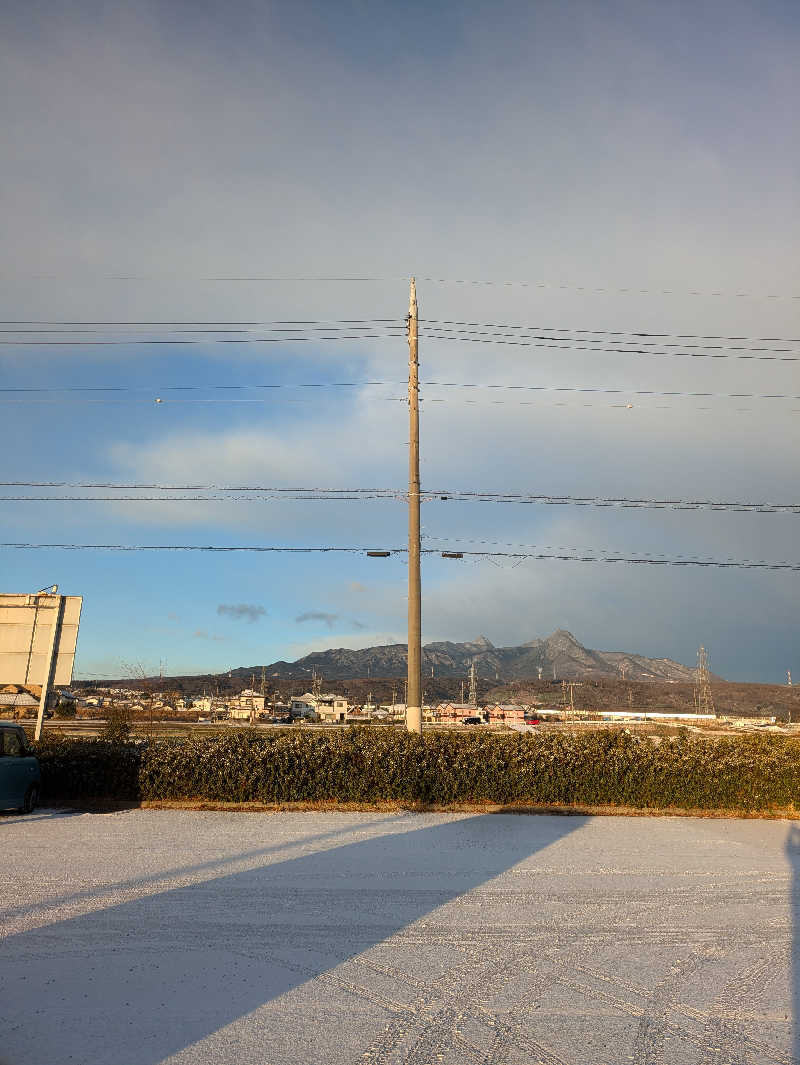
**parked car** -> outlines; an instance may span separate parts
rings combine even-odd
[[[466,725],[479,725],[484,723],[482,718],[477,716],[470,716],[462,719],[462,723]]]
[[[22,727],[10,721],[0,721],[0,809],[16,809],[29,814],[37,805],[41,788],[41,773],[39,763],[29,747],[25,733]]]

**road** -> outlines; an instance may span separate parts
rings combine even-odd
[[[0,981],[2,1065],[352,1065],[561,1065],[787,1063],[797,1060],[800,935],[800,829],[786,821],[452,815],[177,812],[135,810],[105,814],[44,810],[30,817],[0,816]]]

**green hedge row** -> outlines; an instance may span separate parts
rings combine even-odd
[[[42,766],[44,799],[176,800],[197,799],[225,802],[310,802],[331,800],[347,803],[397,801],[436,804],[467,802],[610,805],[635,807],[762,810],[800,806],[800,743],[778,737],[736,737],[708,740],[688,738],[653,740],[607,729],[588,733],[499,734],[428,731],[421,737],[394,730],[355,728],[333,732],[290,729],[265,733],[245,730],[214,738],[116,743],[100,740],[45,739],[35,747]]]

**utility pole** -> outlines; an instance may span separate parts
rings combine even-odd
[[[469,676],[469,691],[468,700],[470,707],[477,708],[478,704],[477,686],[477,682],[475,661],[473,658],[468,676]]]
[[[694,701],[697,713],[714,714],[715,710],[711,688],[708,660],[708,653],[702,645],[698,651],[698,664],[696,672],[695,693]]]
[[[418,311],[415,282],[413,277],[410,282],[410,299],[408,317],[409,371],[408,384],[409,422],[408,551],[408,611],[407,658],[408,686],[406,712],[406,726],[408,731],[422,733],[421,650],[421,565],[420,510],[419,434]]]

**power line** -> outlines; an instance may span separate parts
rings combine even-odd
[[[170,326],[192,326],[255,327],[264,328],[270,326],[321,326],[392,323],[404,326],[404,318],[386,318],[272,320],[260,321],[176,320],[119,320],[115,319],[97,320],[0,320],[0,326],[22,325],[29,326],[45,325],[50,326]]]
[[[394,489],[359,488],[275,487],[253,486],[189,485],[166,485],[150,483],[72,482],[54,481],[10,481],[0,483],[0,487],[59,487],[101,489],[137,489],[171,491],[244,491],[285,493],[306,492],[345,493],[350,494],[365,492],[394,492]]]
[[[143,339],[138,337],[122,340],[118,339],[110,340],[0,340],[0,346],[19,347],[23,346],[40,347],[62,346],[77,347],[142,346],[188,346],[245,344],[249,345],[306,342],[375,340],[404,338],[404,333],[399,331],[394,333],[379,334],[373,333],[350,333],[346,335],[307,336],[289,335],[275,337],[239,338],[176,339],[150,338]]]
[[[0,388],[0,394],[27,395],[47,394],[116,393],[128,394],[139,393],[150,395],[166,392],[188,392],[301,389],[384,387],[402,387],[402,382],[378,381],[367,380],[338,382],[296,382],[147,386],[32,386]],[[539,393],[563,393],[680,398],[775,400],[800,401],[800,394],[783,393],[728,393],[705,391],[658,390],[627,388],[613,388],[590,386],[564,386],[452,381],[424,381],[421,386],[427,388],[439,388],[505,391],[521,391]],[[429,402],[444,402],[434,398]],[[405,397],[398,397],[398,401],[405,401]],[[27,402],[22,400],[6,402]]]
[[[451,335],[455,338],[475,336],[483,338],[537,339],[554,342],[555,347],[572,348],[577,339],[583,344],[599,345],[610,341],[606,338],[595,338],[583,335],[577,337],[552,335],[543,332],[517,332],[521,327],[510,326],[507,332],[466,328],[462,329],[439,327],[424,335]],[[731,346],[722,344],[700,343],[668,343],[664,340],[676,340],[680,338],[668,336],[664,339],[644,340],[640,338],[648,334],[621,333],[608,333],[606,337],[611,337],[619,344],[633,345],[638,344],[641,348],[648,347],[679,348],[683,349],[747,351],[760,352],[766,351],[791,352],[791,348],[748,347],[743,345]],[[618,351],[626,352],[629,348],[596,347],[589,348],[582,347],[577,350]],[[800,340],[788,339],[775,341],[790,344],[799,344]]]
[[[502,334],[451,335],[446,332],[427,332],[422,335],[427,340],[441,340],[447,342],[454,342],[544,349],[556,351],[576,351],[592,353],[624,354],[657,357],[673,357],[727,359],[751,361],[800,362],[800,356],[786,354],[780,358],[775,355],[753,354],[734,354],[716,351],[662,350],[628,347],[592,346],[570,342],[569,338],[542,337],[538,340],[521,339],[515,334],[512,339],[504,339]],[[791,349],[763,348],[741,348],[730,351],[773,352],[777,354],[791,351]],[[659,345],[663,347],[692,347],[685,345]]]
[[[779,399],[800,400],[800,396],[786,393],[738,393],[671,391],[616,388],[538,385],[504,384],[440,381],[428,381],[423,383],[425,387],[429,387],[526,391],[544,393],[557,392],[625,395],[691,398],[756,399],[762,400]]]
[[[189,332],[198,332],[210,327],[253,329],[273,329],[282,332],[287,330],[278,327],[308,327],[303,332],[315,327],[323,330],[343,326],[386,324],[405,329],[405,318],[318,319],[262,320],[123,320],[115,319],[77,320],[69,319],[0,320],[0,326],[121,327],[192,327]],[[490,323],[464,320],[428,319],[418,321],[437,326],[465,328],[446,328],[446,332],[472,332],[487,330],[489,335],[502,331],[512,331],[524,333],[566,333],[575,334],[582,338],[595,335],[602,336],[662,339],[765,342],[800,344],[800,338],[733,336],[718,334],[682,334],[654,331],[593,329],[545,326],[536,324]],[[0,332],[24,332],[17,329],[0,329]],[[570,337],[553,339],[571,340]],[[209,329],[214,333],[221,330]],[[53,332],[67,331],[59,329]]]
[[[223,391],[298,389],[376,387],[402,387],[403,382],[365,380],[361,381],[286,382],[225,384],[132,386],[124,385],[80,386],[28,386],[0,388],[0,394],[43,394],[56,393],[61,394],[95,392],[158,394],[162,392]]]
[[[456,343],[485,344],[573,352],[621,354],[657,357],[679,357],[697,359],[728,359],[742,361],[799,362],[800,356],[790,353],[792,349],[762,347],[734,349],[729,351],[659,350],[631,347],[593,346],[572,342],[567,338],[551,338],[543,337],[539,340],[529,340],[520,338],[504,339],[501,334],[454,335],[444,332],[426,332],[424,339]],[[333,335],[282,335],[274,337],[222,337],[216,335],[192,339],[150,338],[132,337],[124,339],[102,340],[0,340],[0,346],[19,347],[90,347],[173,346],[248,345],[307,342],[382,340],[404,338],[405,333],[399,329],[389,333],[352,333]],[[686,345],[661,345],[678,348]],[[735,351],[748,352],[752,354],[731,353]],[[190,330],[194,334],[200,331]]]
[[[590,329],[567,327],[556,327],[537,325],[526,325],[503,323],[485,323],[461,320],[420,319],[422,322],[448,326],[458,326],[491,330],[515,330],[525,332],[544,332],[551,333],[564,332],[582,335],[615,336],[631,336],[637,338],[646,338],[690,340],[715,340],[761,342],[800,343],[800,338],[732,336],[701,334],[682,334],[635,330],[622,330]]]
[[[382,557],[407,554],[407,548],[380,548],[337,546],[294,547],[265,545],[143,545],[57,543],[47,544],[21,543],[0,543],[0,548],[19,550],[100,550],[127,552],[150,552],[154,551],[234,553],[239,552],[304,554],[318,553],[378,554]],[[597,554],[587,555],[563,554],[537,550],[533,552],[467,551],[459,553],[464,556],[489,559],[502,558],[520,561],[550,559],[564,561],[591,562],[609,562],[633,564],[682,566],[800,571],[800,563],[781,562],[680,558],[660,558]],[[425,548],[421,554],[438,555],[441,551]]]
[[[89,335],[108,332],[109,328],[171,326],[170,332],[195,334],[250,333],[256,330],[283,333],[340,332],[355,328],[362,332],[379,324],[398,331],[405,331],[406,324],[403,319],[389,318],[361,319],[259,321],[208,321],[86,320],[0,320],[0,326],[45,326],[49,328],[0,328],[0,334]],[[557,341],[559,346],[569,347],[576,339],[589,344],[600,344],[602,337],[620,338],[618,344],[726,350],[727,344],[665,344],[666,340],[693,341],[744,341],[761,344],[766,343],[800,344],[800,338],[764,337],[682,334],[628,330],[608,330],[501,323],[486,323],[452,320],[425,319],[426,323],[435,327],[427,335],[479,336],[484,338],[533,339]],[[735,351],[770,351],[785,352],[791,349],[737,347],[728,349]],[[570,336],[552,336],[556,333],[574,334]],[[616,351],[621,349],[597,348],[606,351]]]
[[[517,548],[524,550],[569,552],[575,554],[597,556],[601,555],[626,556],[627,551],[608,548],[601,549],[583,546],[545,545],[537,545],[503,542],[487,539],[427,536],[425,541],[438,541],[449,544],[455,543],[494,547]],[[777,565],[792,566],[789,562],[775,563],[763,560],[739,559],[730,558],[717,560],[701,555],[672,554],[672,558],[681,562],[702,562],[709,561],[720,564],[729,563],[766,566]],[[643,556],[644,560],[656,562],[670,559],[663,553],[637,551],[637,555]]]
[[[300,494],[253,494],[246,496],[216,496],[210,495],[188,496],[179,495],[145,496],[73,496],[61,495],[40,496],[18,495],[0,495],[0,502],[158,502],[163,503],[186,502],[247,502],[251,503],[284,499],[300,501],[327,501],[331,502],[394,499],[405,501],[405,496],[401,493],[388,494],[378,493],[374,494],[361,492],[357,495],[348,495],[344,494],[330,495],[306,493]]]
[[[441,489],[422,489],[421,500],[428,502],[476,502],[587,506],[632,509],[649,509],[706,510],[714,512],[773,513],[800,514],[800,503],[778,503],[766,501],[726,501],[610,496],[582,496]],[[0,488],[60,488],[90,490],[192,492],[251,493],[241,497],[244,501],[263,493],[271,499],[285,497],[304,499],[338,499],[342,498],[405,499],[407,493],[403,489],[368,487],[284,487],[257,485],[186,484],[168,485],[155,483],[92,481],[17,481],[0,482]],[[162,497],[131,497],[103,496],[102,501],[141,501],[158,500]],[[65,496],[33,497],[29,496],[9,497],[4,498],[24,501],[29,499],[54,500],[73,498]],[[204,502],[215,497],[207,496],[183,497]],[[234,494],[220,496],[224,500],[237,500]],[[101,497],[77,497],[99,501]],[[163,496],[166,501],[177,499],[173,496]]]
[[[444,501],[469,502],[517,503],[558,506],[564,505],[630,509],[665,509],[699,511],[704,510],[715,512],[774,513],[800,514],[800,504],[777,504],[769,503],[677,500],[616,497],[583,497],[510,493],[463,492],[452,493],[431,493],[431,499],[437,496]]]
[[[424,332],[425,339],[442,341],[544,349],[548,350],[637,355],[641,356],[728,359],[744,361],[800,362],[800,355],[790,348],[759,347],[703,344],[659,343],[652,341],[621,340],[617,343],[629,346],[603,346],[601,341],[582,336],[578,338],[549,336],[544,334],[504,333],[464,329],[437,329]],[[61,347],[156,346],[194,346],[232,344],[261,344],[287,342],[374,340],[394,339],[405,336],[404,325],[384,327],[394,331],[388,333],[352,332],[360,327],[350,326],[332,336],[340,327],[319,327],[318,332],[325,335],[308,335],[308,329],[271,329],[282,335],[273,337],[253,337],[247,334],[257,331],[248,329],[183,329],[170,332],[191,334],[192,338],[152,337],[131,336],[121,339],[86,340],[81,338],[104,332],[100,330],[0,330],[0,333],[60,335],[69,335],[77,338],[66,340],[34,339],[0,339],[0,346]],[[800,343],[794,340],[773,338],[783,343]],[[220,337],[221,333],[238,335]],[[655,350],[657,347],[671,350]]]
[[[750,292],[739,290],[716,290],[603,286],[597,287],[542,280],[496,279],[457,279],[430,276],[416,279],[423,283],[487,287],[514,287],[575,292],[581,294],[665,295],[678,296],[765,299],[774,300],[799,300],[800,295],[777,293]],[[173,274],[121,274],[93,275],[78,279],[88,283],[100,281],[133,282],[189,281],[197,283],[385,283],[408,282],[407,276],[345,276],[323,275],[284,276],[262,275],[178,275]],[[45,281],[76,280],[75,275],[44,274],[8,275],[0,275],[0,281],[36,280]]]
[[[607,286],[603,287],[582,286],[542,280],[485,280],[424,277],[418,280],[427,283],[496,287],[515,287],[567,291],[583,294],[667,295],[675,296],[742,298],[781,300],[800,300],[800,295],[738,291],[658,288],[641,288],[636,286],[618,287]]]

